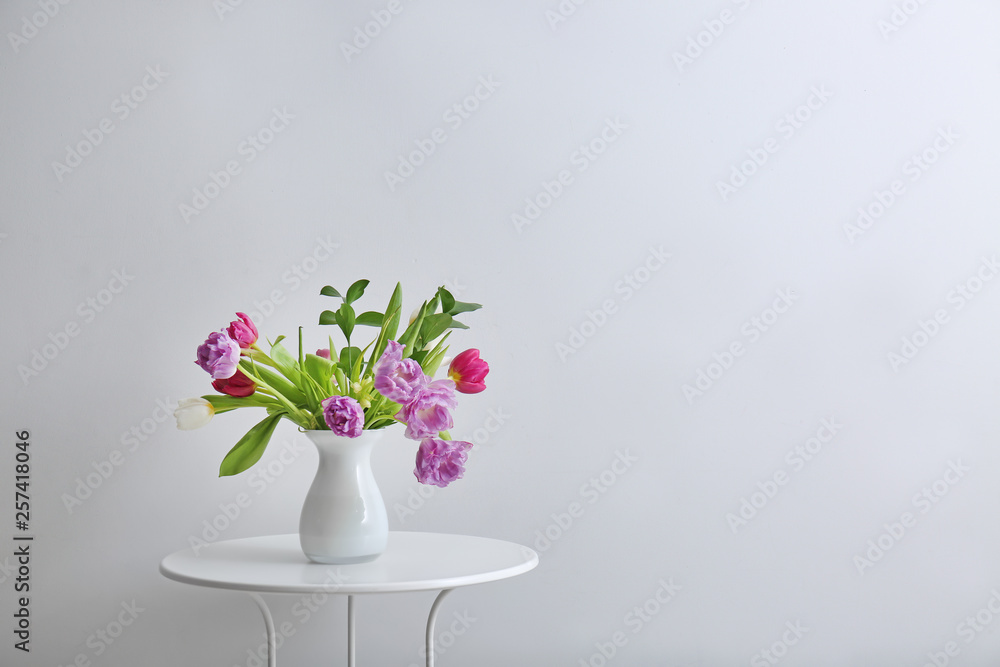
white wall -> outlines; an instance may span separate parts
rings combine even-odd
[[[663,667],[772,664],[760,652],[771,647],[787,666],[922,665],[932,658],[967,667],[996,664],[1000,576],[997,317],[998,8],[994,2],[723,0],[707,3],[513,1],[487,3],[399,1],[388,25],[349,58],[343,49],[388,3],[237,0],[169,2],[9,1],[0,6],[0,121],[3,402],[3,663],[17,665],[246,665],[263,629],[249,597],[167,582],[155,569],[162,556],[184,547],[243,492],[252,501],[219,539],[293,531],[316,458],[290,424],[282,424],[261,468],[292,446],[297,460],[272,482],[216,477],[217,463],[257,415],[224,415],[197,433],[178,432],[157,405],[206,392],[205,376],[191,361],[202,338],[241,310],[262,312],[261,330],[273,337],[316,321],[320,286],[370,278],[368,305],[380,308],[399,279],[410,309],[446,281],[461,299],[484,303],[454,346],[479,347],[492,366],[488,392],[462,399],[455,434],[469,438],[499,411],[504,421],[472,455],[466,479],[431,496],[413,515],[398,512],[414,489],[411,446],[397,432],[374,460],[394,529],[470,533],[521,542],[541,550],[541,566],[525,577],[455,592],[442,611],[477,619],[440,659],[440,665],[602,665],[598,644],[627,639],[608,664]],[[416,664],[428,594],[361,599],[359,660],[368,665]],[[31,432],[32,652],[13,650],[14,430]],[[275,616],[296,628],[280,652],[284,665],[341,660],[345,611],[340,598],[303,619],[293,597],[272,597]],[[438,128],[444,139],[413,173],[391,188],[385,175]],[[197,216],[180,212],[231,161],[239,171]],[[64,497],[118,452],[120,465],[80,504],[67,508]],[[144,610],[110,647],[90,637],[133,602]],[[282,129],[254,160],[240,145],[272,123]],[[99,143],[70,170],[54,168],[72,146]],[[460,125],[447,110],[478,92],[483,99]],[[794,452],[818,435],[829,441],[809,461]],[[110,285],[120,291],[98,311],[85,305]],[[36,352],[54,356],[37,375],[23,375]],[[134,110],[119,100],[145,82]],[[661,581],[681,588],[662,607]],[[882,215],[858,226],[859,206]]]

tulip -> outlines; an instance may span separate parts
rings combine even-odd
[[[252,380],[241,371],[237,370],[235,374],[229,378],[217,379],[212,382],[212,387],[221,393],[236,397],[243,397],[251,395],[255,392],[256,385]]]
[[[331,353],[330,349],[318,349],[315,354],[320,357],[330,360],[331,358]]]
[[[374,387],[379,393],[395,403],[405,404],[411,402],[420,390],[426,386],[430,380],[416,361],[412,359],[402,359],[404,346],[395,341],[389,340],[385,350],[374,369]]]
[[[201,427],[210,422],[215,413],[214,406],[208,401],[202,398],[188,398],[180,401],[174,412],[178,430],[193,430]]]
[[[364,414],[359,402],[351,397],[335,395],[328,398],[321,402],[325,422],[332,432],[339,436],[353,438],[360,436],[363,432],[364,422]]]
[[[486,388],[484,380],[489,371],[489,364],[479,357],[479,349],[468,349],[455,357],[449,368],[449,376],[455,383],[457,391],[467,394],[479,393]]]
[[[237,312],[239,320],[231,322],[227,330],[230,337],[237,342],[240,347],[245,349],[250,347],[255,344],[258,338],[258,331],[254,324],[245,313]]]
[[[213,332],[198,349],[196,363],[207,372],[212,375],[213,379],[223,379],[232,377],[237,371],[241,352],[239,344],[224,332]]]
[[[427,438],[422,441],[416,455],[416,466],[413,473],[421,483],[440,487],[444,487],[453,481],[463,478],[464,472],[464,465],[467,459],[468,452],[472,446],[470,442],[444,440],[433,438]]]
[[[436,436],[439,432],[450,429],[454,424],[450,411],[458,405],[454,392],[455,383],[450,380],[439,380],[430,383],[420,389],[411,401],[404,405],[394,417],[408,424],[404,436],[410,439],[419,440]]]

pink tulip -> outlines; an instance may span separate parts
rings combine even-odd
[[[237,312],[239,320],[231,322],[227,330],[230,337],[238,343],[241,348],[249,348],[258,340],[258,331],[253,323],[245,313]]]
[[[477,349],[468,349],[455,357],[449,368],[449,377],[455,382],[457,391],[468,394],[478,393],[483,391],[486,387],[484,380],[489,371],[489,364],[481,359]]]

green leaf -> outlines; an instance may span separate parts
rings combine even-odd
[[[331,382],[334,372],[335,365],[332,361],[314,354],[306,354],[303,366],[307,375],[313,379],[326,394],[325,398],[329,396],[333,393]]]
[[[441,336],[447,329],[452,327],[453,323],[453,319],[451,315],[444,313],[437,313],[424,318],[423,325],[420,334],[421,343],[427,344]]]
[[[349,341],[355,325],[355,314],[354,309],[345,301],[337,312],[337,323],[340,327],[346,338]]]
[[[438,288],[438,294],[440,298],[443,313],[450,314],[452,309],[455,305],[456,302],[453,296],[444,286]]]
[[[295,404],[299,404],[305,401],[305,395],[299,388],[283,375],[261,364],[254,365],[254,372],[268,385],[274,389],[291,402]]]
[[[220,467],[220,476],[229,476],[237,474],[246,470],[257,462],[261,457],[269,441],[282,414],[275,414],[267,417],[252,428],[227,454]]]
[[[324,296],[329,296],[339,298],[343,298],[341,294],[337,290],[331,286],[327,285],[321,289],[320,294]]]
[[[436,311],[440,303],[440,298],[438,293],[435,293],[433,297],[428,301],[428,307],[425,313],[427,315],[434,314]]]
[[[333,340],[332,336],[328,336],[328,342],[330,354],[330,359],[335,360],[339,358],[336,347]],[[336,363],[335,361],[332,363]]]
[[[257,394],[253,394],[245,397],[237,397],[226,395],[208,395],[201,397],[211,403],[217,415],[219,414],[240,408],[249,407],[280,407],[280,403],[271,398]]]
[[[425,355],[424,359],[420,362],[423,370],[428,375],[433,377],[439,367],[442,360],[448,349],[445,344],[450,335],[450,331],[442,337],[431,351]]]
[[[420,308],[416,318],[407,328],[398,341],[398,342],[406,347],[403,353],[403,358],[408,358],[412,353],[425,317],[425,314],[428,310],[428,302],[425,301]]]
[[[294,383],[298,380],[300,373],[295,359],[287,349],[279,342],[275,342],[271,348],[270,357],[278,366],[281,371],[288,379]]]
[[[307,398],[306,402],[307,410],[311,413],[315,414],[319,409],[322,401],[329,397],[330,392],[325,389],[314,379],[306,373],[301,375],[304,392]],[[312,428],[312,426],[306,426],[306,428]]]
[[[393,340],[396,335],[398,329],[402,299],[401,290],[401,284],[397,283],[383,318],[380,332],[376,340],[374,348],[365,370],[365,376],[369,375],[373,366],[383,354],[389,340]]]
[[[368,326],[381,327],[383,322],[383,314],[373,311],[368,311],[357,316],[355,324],[361,326]]]
[[[402,301],[401,284],[398,283],[391,297],[388,307],[385,312],[385,319],[388,320],[383,322],[383,328],[384,340],[382,344],[382,349],[375,349],[377,357],[381,355],[388,340],[393,340],[397,333],[401,315]]]
[[[337,316],[336,312],[328,310],[324,310],[321,314],[319,320],[319,325],[324,325],[337,324]]]
[[[349,380],[355,379],[353,372],[354,367],[362,357],[363,353],[361,349],[352,346],[343,348],[340,354],[339,365]]]
[[[370,281],[363,279],[357,281],[350,286],[344,299],[349,304],[358,300],[363,294]]]
[[[455,301],[453,306],[445,312],[452,315],[456,315],[461,313],[474,311],[482,308],[481,304]]]

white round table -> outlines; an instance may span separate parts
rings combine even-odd
[[[268,667],[276,667],[276,646],[274,625],[269,609],[259,593],[309,593],[346,594],[348,598],[348,666],[355,667],[355,623],[353,594],[440,590],[430,610],[426,631],[427,667],[433,667],[433,629],[437,611],[444,596],[456,587],[495,581],[525,573],[538,565],[538,556],[532,549],[513,543],[482,537],[433,533],[391,531],[387,549],[378,559],[366,563],[346,565],[330,565],[311,563],[302,552],[297,534],[256,537],[219,542],[200,547],[197,554],[189,548],[163,558],[159,570],[165,577],[188,584],[249,592],[264,616],[268,639]]]

